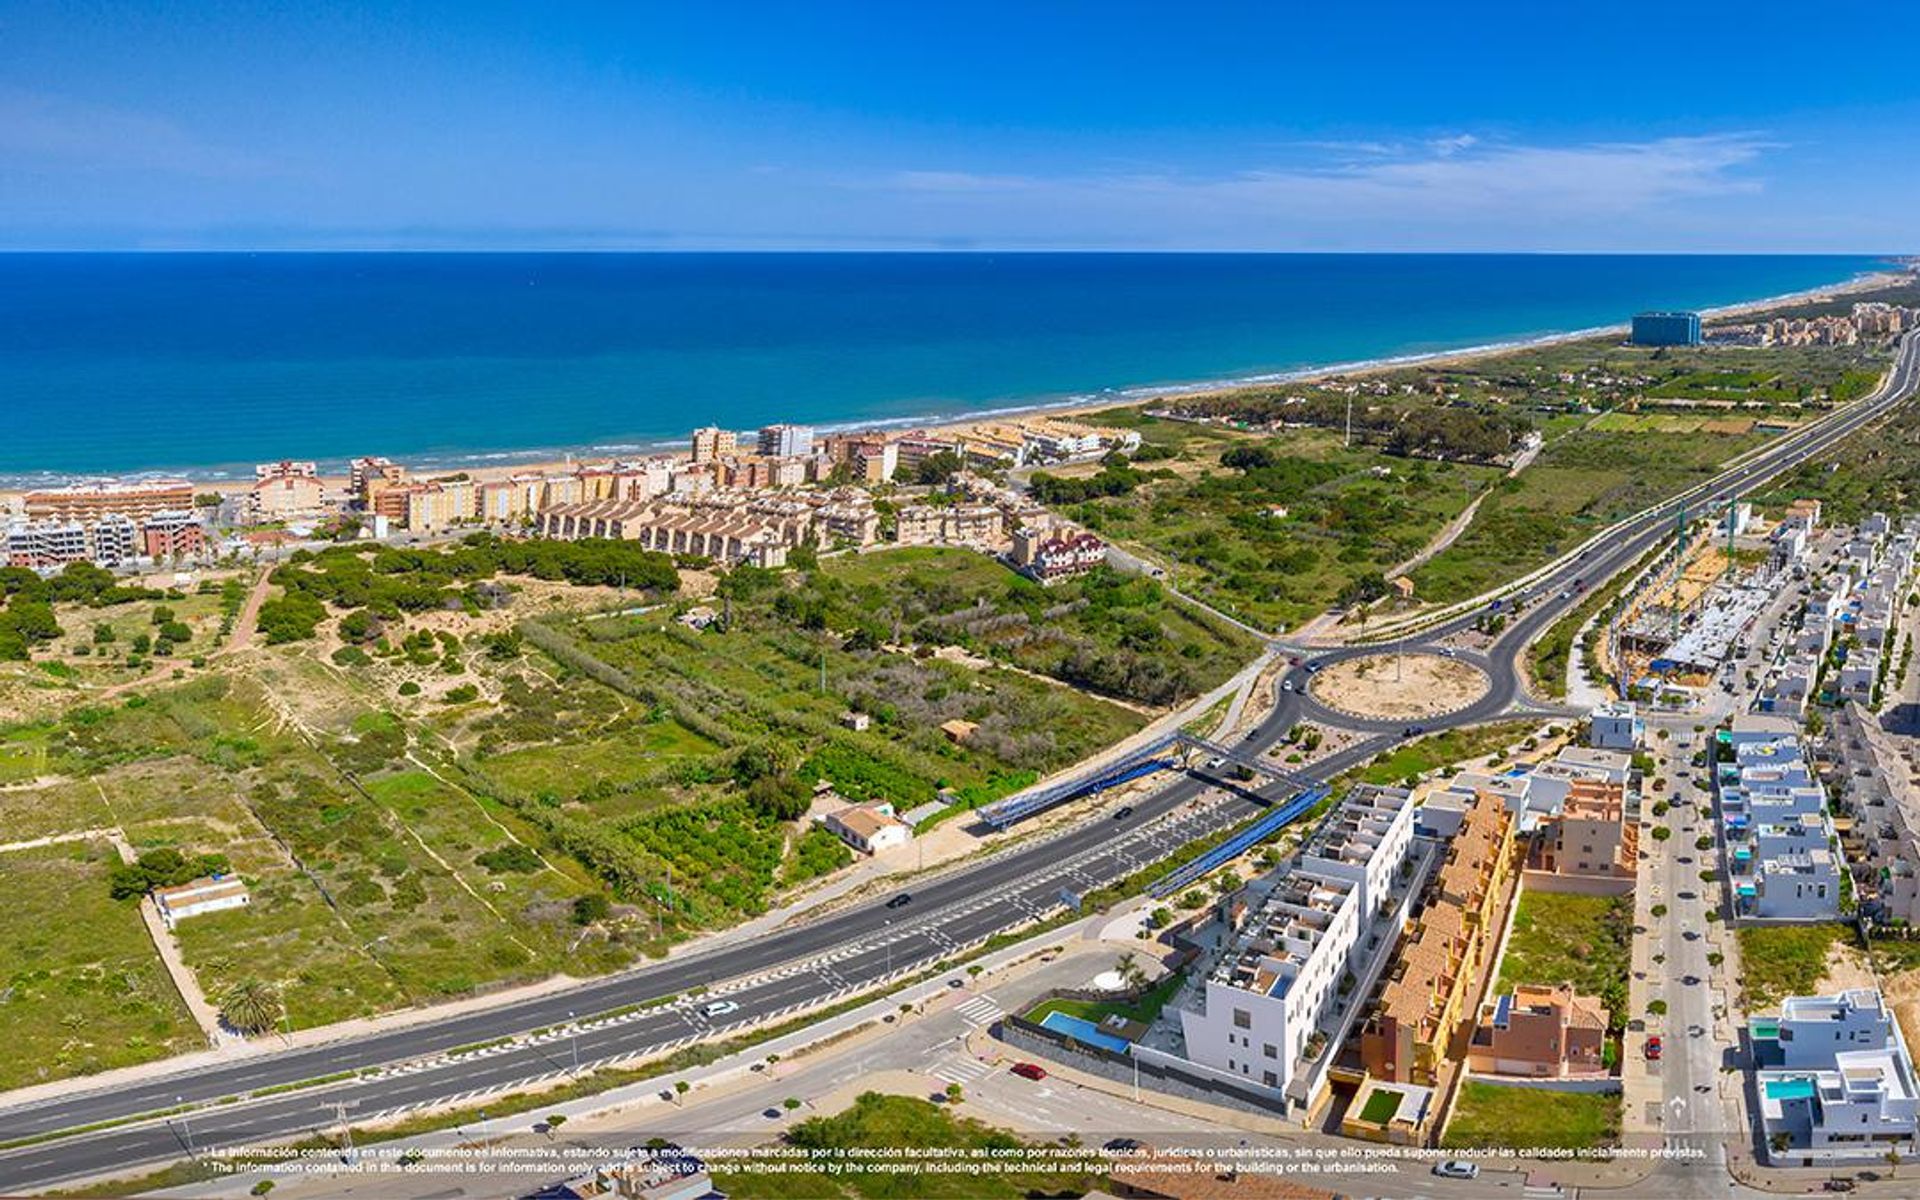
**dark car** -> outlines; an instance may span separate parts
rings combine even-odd
[[[1135,810],[1131,805],[1123,805],[1113,813],[1113,820],[1123,820],[1133,815]]]
[[[1036,1064],[1028,1062],[1018,1062],[1011,1069],[1012,1073],[1027,1079],[1035,1081],[1045,1080],[1047,1074],[1045,1069]]]
[[[1113,1152],[1133,1152],[1143,1149],[1143,1144],[1136,1139],[1125,1137],[1119,1137],[1110,1140],[1104,1144],[1104,1149]]]
[[[769,1107],[764,1110],[762,1115],[769,1119],[779,1119],[782,1115],[782,1111],[777,1107]]]
[[[901,893],[892,898],[886,903],[886,907],[890,909],[898,909],[905,906],[911,902],[911,894],[907,893]]]

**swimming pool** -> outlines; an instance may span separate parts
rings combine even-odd
[[[1045,1028],[1070,1036],[1083,1043],[1100,1047],[1116,1053],[1129,1053],[1131,1045],[1127,1040],[1105,1032],[1093,1023],[1081,1018],[1056,1011],[1047,1014],[1040,1023]]]

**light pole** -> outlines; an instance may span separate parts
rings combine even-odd
[[[193,1145],[189,1117],[184,1111],[180,1116],[180,1123],[186,1150],[190,1159],[197,1156]],[[183,1095],[175,1095],[176,1106],[184,1107]]]

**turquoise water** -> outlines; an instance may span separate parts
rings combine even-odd
[[[366,452],[445,462],[550,456],[555,449],[609,452],[657,444],[708,422],[744,429],[781,419],[825,425],[893,422],[1506,341],[1621,322],[1639,308],[1713,306],[1835,283],[1881,265],[1867,257],[1057,254],[24,254],[0,255],[0,477],[182,468],[213,474],[277,457],[341,460]]]
[[[1815,1083],[1810,1079],[1769,1080],[1766,1085],[1766,1091],[1769,1098],[1779,1100],[1812,1098],[1816,1090]]]
[[[1129,1053],[1132,1044],[1128,1040],[1104,1032],[1095,1024],[1084,1019],[1056,1011],[1047,1014],[1041,1021],[1041,1026],[1068,1035],[1086,1044],[1095,1045],[1116,1053]]]

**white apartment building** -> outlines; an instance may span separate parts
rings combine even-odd
[[[1814,777],[1801,749],[1794,722],[1775,716],[1743,716],[1735,719],[1731,731],[1723,736],[1735,759],[1717,764],[1715,778],[1720,797],[1725,853],[1738,915],[1749,919],[1791,921],[1833,920],[1840,915],[1842,869],[1823,788]]]
[[[1369,944],[1368,931],[1389,904],[1394,881],[1413,851],[1414,805],[1406,790],[1359,786],[1350,794],[1337,814],[1295,858],[1254,887],[1261,890],[1207,980],[1198,1004],[1180,1011],[1187,1060],[1278,1094],[1286,1089],[1330,1005],[1349,974],[1362,975],[1370,956],[1389,952],[1392,945]]]
[[[1645,737],[1645,720],[1638,715],[1636,705],[1630,701],[1618,700],[1605,703],[1591,710],[1588,743],[1595,748],[1631,751],[1639,748]]]

